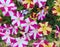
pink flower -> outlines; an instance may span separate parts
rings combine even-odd
[[[11,45],[11,42],[14,38],[10,36],[9,32],[5,32],[5,33],[0,32],[0,36],[2,39],[3,40],[4,40],[7,45]]]
[[[7,24],[3,24],[5,25],[1,26],[1,29],[0,29],[2,33],[10,32],[9,33],[9,34],[14,35],[15,33],[16,35],[18,31],[18,27],[16,26],[12,26]]]
[[[56,25],[55,37],[59,37],[60,39],[60,29],[58,25]]]
[[[20,37],[22,38],[18,38],[14,39],[16,40],[15,44],[14,42],[12,47],[26,47],[28,44],[28,40],[27,42],[26,38]]]
[[[23,27],[24,31],[27,32],[31,29],[32,29],[33,25],[37,24],[36,21],[33,20],[29,18],[28,18],[26,19],[24,20],[26,21],[21,21],[21,27]]]
[[[31,39],[35,39],[43,37],[43,33],[38,31],[38,28],[40,28],[39,25],[33,25],[32,30],[28,32],[30,33],[27,35],[29,35]]]
[[[19,27],[21,25],[20,21],[24,19],[24,18],[23,14],[17,11],[15,14],[16,15],[11,16],[12,21],[12,25],[15,25]]]
[[[33,0],[34,4],[35,2],[39,7],[40,8],[45,6],[47,0]]]
[[[45,14],[46,16],[45,11],[44,9],[42,10],[37,14],[38,16],[38,20],[42,20],[45,19]]]
[[[18,33],[18,27],[16,26],[12,26],[12,30],[11,34],[13,35]]]
[[[13,2],[13,0],[0,0],[0,9],[1,9],[4,16],[10,16],[10,12],[11,12],[17,9],[17,8]]]

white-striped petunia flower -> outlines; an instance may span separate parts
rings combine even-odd
[[[40,32],[37,30],[41,27],[38,25],[33,25],[34,27],[33,26],[31,32],[30,30],[28,35],[30,36],[30,39],[35,39],[43,37],[43,36],[42,32]]]
[[[32,29],[33,25],[37,24],[36,21],[33,20],[29,18],[28,18],[23,21],[21,21],[21,27],[23,27],[24,31],[27,32],[31,29]]]
[[[57,24],[56,26],[55,35],[56,39],[58,36],[60,39],[60,28]]]
[[[17,25],[15,26],[20,27],[21,23],[19,22],[22,20],[24,20],[24,18],[23,14],[17,11],[15,14],[16,15],[11,16],[12,21],[12,25]]]
[[[14,3],[13,0],[0,0],[0,9],[1,9],[4,16],[10,16],[10,12],[11,12],[17,9],[17,8]]]
[[[4,40],[4,41],[7,45],[11,45],[11,42],[14,38],[10,36],[9,32],[5,32],[5,33],[0,32],[0,38],[1,36],[2,40]]]
[[[45,18],[45,14],[46,15],[44,10],[42,10],[37,14],[38,16],[38,20],[43,20]]]
[[[47,0],[33,0],[34,3],[38,5],[39,8],[44,7],[46,3]]]
[[[0,32],[4,33],[9,32],[9,34],[14,35],[15,33],[16,35],[18,31],[18,27],[16,26],[9,25],[7,24],[2,25],[4,26],[0,26],[0,30],[2,30]]]
[[[19,38],[21,37],[15,39],[16,41],[14,44],[13,42],[13,46],[11,47],[27,47],[28,43],[28,40],[25,38],[23,37]]]

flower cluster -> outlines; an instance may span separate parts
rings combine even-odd
[[[49,20],[46,20],[47,15],[46,17],[47,13],[48,15],[48,10],[49,8],[46,4],[47,0],[0,0],[0,9],[2,12],[2,14],[0,14],[4,16],[1,16],[0,17],[1,22],[0,20],[1,24],[0,22],[1,26],[0,24],[0,38],[5,42],[7,46],[16,47],[29,47],[30,46],[30,42],[33,41],[31,44],[31,47],[57,47],[56,42],[56,41],[51,42],[47,39],[49,39],[48,36],[51,35],[52,31],[53,32],[52,24],[51,26],[50,22],[47,21]],[[52,13],[54,14],[54,13],[58,15],[60,15],[60,8],[59,10],[60,5],[59,7],[60,1],[58,0],[56,1],[55,2],[55,7],[54,5]],[[54,38],[59,38],[60,39],[59,35],[60,37],[60,29],[58,25],[57,24],[56,28],[55,32],[54,30],[55,36]],[[8,21],[12,21],[9,23],[7,23],[8,20],[2,18],[4,18],[5,17],[10,17],[10,20]],[[22,8],[24,9],[21,9]]]

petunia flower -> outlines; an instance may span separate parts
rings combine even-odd
[[[48,22],[44,22],[46,23],[39,23],[40,27],[38,30],[41,32],[43,32],[44,35],[47,35],[51,33],[52,29],[50,25],[49,26]]]
[[[33,12],[30,16],[31,19],[36,20],[37,20],[38,15],[37,14]]]
[[[33,43],[33,47],[56,47],[56,46],[55,42],[51,42],[51,43],[46,40],[37,40],[37,41]]]
[[[21,27],[25,30],[23,31],[28,32],[31,28],[32,30],[33,25],[37,24],[36,21],[33,20],[29,18],[28,18],[23,21],[21,21]]]
[[[15,26],[20,27],[21,23],[19,22],[24,19],[24,18],[23,14],[17,11],[15,14],[16,15],[11,16],[12,21],[12,25],[17,25]]]
[[[4,16],[10,16],[10,12],[11,12],[17,9],[17,8],[14,3],[13,0],[0,0],[0,9],[1,9]]]
[[[11,34],[12,26],[8,24],[4,24],[2,27],[1,25],[2,33],[9,32],[9,34]]]
[[[9,32],[5,32],[5,33],[0,32],[0,38],[1,36],[2,40],[4,40],[4,41],[7,45],[11,45],[12,38],[13,40],[14,38],[10,36]]]
[[[11,35],[17,34],[18,30],[18,27],[16,26],[9,25],[7,24],[2,25],[4,26],[0,26],[0,32],[5,33],[5,32],[9,32],[10,36]]]
[[[33,8],[34,6],[33,0],[22,0],[22,3],[25,8],[30,9],[28,8]]]
[[[56,39],[58,36],[60,39],[60,29],[58,25],[56,25],[55,35]]]
[[[34,3],[38,5],[39,8],[44,7],[46,5],[46,1],[48,0],[33,0]]]
[[[31,32],[30,30],[28,34],[30,37],[30,39],[33,39],[42,38],[43,36],[42,32],[39,32],[38,29],[40,28],[39,25],[33,25]]]
[[[56,15],[60,16],[60,0],[55,0],[54,3],[55,1],[54,7],[52,8],[52,12],[55,16]]]
[[[12,26],[11,35],[16,35],[18,32],[18,27],[16,26]]]
[[[52,9],[52,13],[55,15],[56,15],[60,16],[60,6],[58,4],[56,7],[55,5]]]
[[[27,42],[26,38],[20,37],[22,38],[17,38],[15,39],[16,41],[13,45],[12,47],[26,47],[28,44],[28,40]]]
[[[40,20],[44,20],[46,16],[47,12],[48,14],[48,8],[50,7],[47,6],[41,9],[39,8],[36,9],[40,12],[37,13],[38,17],[37,19]]]

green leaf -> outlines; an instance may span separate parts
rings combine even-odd
[[[11,24],[12,20],[11,22],[11,17],[4,16],[3,19],[3,24],[6,23],[7,24]]]
[[[55,33],[53,32],[46,37],[48,41],[49,40],[50,42],[54,41],[55,37]]]

